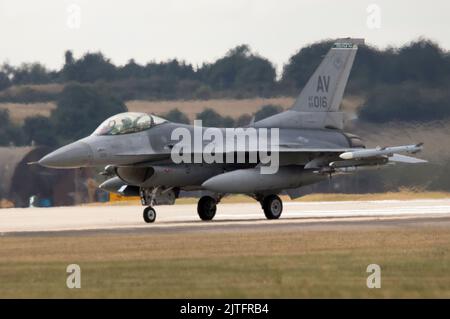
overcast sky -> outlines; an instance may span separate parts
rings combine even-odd
[[[401,45],[421,36],[437,41],[443,48],[450,49],[450,0],[415,1],[397,0],[376,1],[354,0],[144,0],[111,1],[101,0],[0,0],[0,63],[7,61],[15,65],[25,62],[39,61],[51,68],[62,67],[64,50],[71,49],[77,58],[87,51],[101,51],[116,64],[125,64],[131,57],[141,64],[151,60],[160,61],[175,57],[194,64],[213,61],[224,54],[227,50],[239,44],[248,43],[254,51],[274,62],[279,70],[297,50],[306,44],[323,39],[349,36],[366,38],[367,42],[381,48],[390,45]]]

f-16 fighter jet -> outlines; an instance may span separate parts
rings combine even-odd
[[[259,202],[267,219],[277,219],[282,215],[283,206],[279,194],[284,193],[293,198],[302,195],[298,188],[324,180],[334,174],[344,173],[401,162],[406,163],[422,163],[426,161],[397,153],[416,153],[422,150],[422,144],[390,147],[366,148],[359,136],[344,132],[344,113],[339,110],[346,85],[358,47],[365,40],[345,38],[337,40],[313,74],[290,109],[276,115],[254,122],[243,128],[219,128],[203,127],[198,121],[191,125],[173,123],[154,115],[131,112],[118,114],[106,120],[89,136],[56,150],[41,159],[38,164],[52,168],[75,168],[93,166],[105,166],[103,174],[110,177],[99,188],[127,196],[140,196],[142,204],[146,206],[143,212],[144,222],[153,223],[156,217],[154,206],[174,203],[181,190],[189,191],[196,190],[205,194],[198,200],[198,216],[205,221],[214,219],[217,205],[224,196],[231,194],[246,194]]]

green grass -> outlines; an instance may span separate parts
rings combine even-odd
[[[356,231],[314,231],[279,233],[274,231],[241,233],[162,235],[117,236],[107,235],[85,237],[21,238],[0,238],[0,297],[46,297],[169,298],[316,298],[370,297],[383,298],[450,297],[450,235],[447,227],[434,228],[423,228]],[[78,263],[82,270],[82,289],[67,289],[65,267],[71,263]],[[366,266],[372,263],[378,263],[382,269],[382,289],[368,289],[366,285]]]

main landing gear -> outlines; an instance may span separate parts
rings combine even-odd
[[[276,194],[262,195],[257,194],[252,196],[253,197],[260,202],[266,218],[270,220],[277,219],[281,216],[283,208],[282,200]],[[198,201],[197,210],[198,214],[201,220],[206,221],[212,220],[215,216],[218,202],[219,202],[221,197],[204,196]],[[141,197],[143,205],[148,205],[143,212],[143,218],[146,223],[153,223],[156,219],[156,212],[152,205],[154,202],[154,192],[149,196],[145,196],[145,194],[141,193]]]
[[[202,196],[198,202],[197,209],[198,214],[200,218],[204,221],[208,221],[213,219],[216,213],[217,207],[217,203],[218,201],[214,198],[210,196]]]
[[[281,216],[283,208],[282,200],[277,195],[272,194],[264,196],[262,195],[257,195],[256,198],[261,204],[265,215],[268,220],[277,219]],[[217,204],[219,200],[210,196],[204,196],[200,198],[198,203],[197,210],[199,216],[202,220],[207,221],[212,220],[216,213],[217,208]]]
[[[260,202],[264,212],[266,218],[271,220],[273,219],[277,219],[281,216],[283,208],[282,200],[276,195],[273,194],[265,196],[257,197],[257,200]]]

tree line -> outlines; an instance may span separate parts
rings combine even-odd
[[[39,63],[24,64],[16,67],[4,63],[0,70],[0,102],[21,102],[28,103],[40,101],[58,100],[61,93],[43,91],[27,86],[14,91],[5,89],[11,86],[33,84],[66,83],[80,83],[97,91],[113,92],[114,96],[121,100],[146,99],[199,99],[222,98],[269,97],[284,95],[295,96],[299,92],[332,45],[332,41],[321,41],[304,47],[294,54],[284,66],[281,77],[277,79],[274,65],[267,59],[252,51],[248,45],[240,45],[228,51],[225,55],[214,62],[195,67],[191,64],[175,59],[164,62],[150,62],[144,65],[139,64],[132,60],[121,66],[116,66],[100,52],[88,53],[77,59],[70,50],[65,53],[65,62],[61,70],[49,70]],[[374,122],[397,121],[419,121],[440,119],[450,117],[450,94],[447,89],[450,83],[450,54],[436,43],[426,39],[419,39],[397,48],[391,47],[381,50],[369,45],[361,46],[357,54],[346,92],[350,94],[365,96],[365,102],[358,112],[361,119]]]
[[[63,145],[91,134],[99,124],[112,115],[128,111],[125,103],[110,92],[93,88],[82,84],[67,84],[59,96],[57,106],[48,117],[40,115],[27,117],[21,125],[15,123],[11,120],[8,110],[0,110],[0,146],[44,145],[54,147]],[[254,114],[244,114],[236,119],[221,115],[211,108],[207,108],[195,116],[202,121],[204,126],[225,127],[243,127],[249,125],[252,120],[258,120],[283,111],[282,107],[273,105],[264,105]],[[173,109],[163,114],[157,114],[170,121],[185,124],[191,123],[188,116],[178,109]]]
[[[41,84],[76,82],[86,84],[100,84],[111,89],[124,100],[137,99],[165,99],[194,98],[207,99],[211,97],[237,96],[262,96],[271,95],[275,85],[276,73],[273,64],[268,60],[252,52],[248,45],[241,45],[232,49],[223,57],[212,63],[206,63],[199,67],[195,67],[191,64],[175,59],[164,62],[150,62],[145,65],[140,65],[132,59],[122,66],[116,66],[100,52],[88,53],[76,60],[70,50],[65,52],[65,62],[60,71],[49,71],[39,63],[23,64],[17,68],[5,63],[0,69],[0,91],[14,85]],[[33,97],[31,92],[24,92],[28,94],[25,98],[31,99],[35,98],[40,101],[53,98],[46,95]],[[0,100],[14,101],[15,96],[0,96]]]

